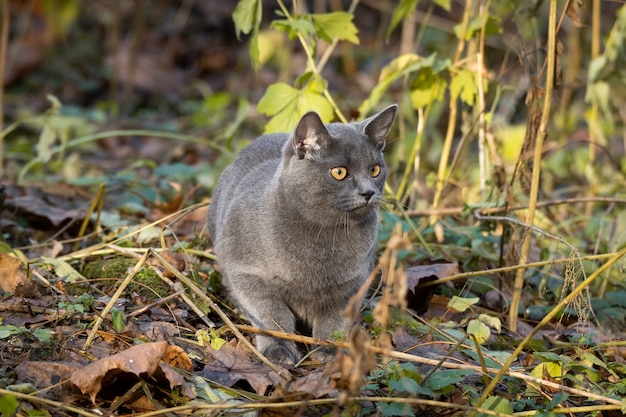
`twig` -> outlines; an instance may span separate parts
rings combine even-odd
[[[144,264],[150,252],[149,251],[144,253],[144,254],[132,270],[122,282],[101,313],[96,319],[92,328],[89,332],[88,337],[82,348],[86,350],[94,339],[104,319],[115,304],[117,300],[130,282],[140,270]]]
[[[236,337],[264,363],[273,371],[287,382],[291,381],[293,379],[291,375],[283,372],[260,352],[256,348],[237,328],[227,315],[223,312],[219,306],[201,290],[188,278],[182,274],[160,255],[156,252],[152,252],[162,265],[175,275],[177,279],[178,279],[199,297],[215,312],[216,312],[223,322],[229,327]]]
[[[476,404],[478,406],[483,403],[486,399],[493,391],[498,383],[505,374],[508,374],[508,369],[517,358],[517,357],[525,347],[539,331],[539,330],[545,326],[560,312],[576,297],[594,281],[598,277],[626,254],[626,247],[612,257],[580,284],[566,297],[555,306],[533,329],[519,344],[505,363],[502,368],[495,376],[491,382],[484,390],[482,395]],[[605,401],[612,404],[615,400]],[[475,417],[475,412],[469,417]],[[553,0],[554,5],[557,0]],[[591,393],[586,394],[591,396]]]
[[[466,272],[453,275],[443,278],[418,284],[418,288],[433,286],[460,279],[469,278],[474,276],[491,275],[519,270],[529,269],[537,267],[537,268],[555,264],[568,263],[581,259],[582,260],[601,260],[613,257],[617,253],[610,253],[608,254],[592,255],[573,258],[556,259],[531,263],[521,264],[498,268]]]

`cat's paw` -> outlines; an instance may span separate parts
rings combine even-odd
[[[291,347],[276,343],[269,346],[262,351],[263,355],[273,362],[283,364],[293,365],[300,360],[301,356],[294,344],[292,348]]]
[[[311,359],[324,363],[328,363],[332,361],[335,357],[336,353],[336,349],[327,347],[323,347],[318,349],[317,349],[311,353]]]

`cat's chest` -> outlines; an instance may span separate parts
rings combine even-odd
[[[303,227],[288,236],[279,235],[276,243],[280,246],[281,269],[286,269],[283,273],[291,275],[302,275],[311,277],[342,277],[348,279],[361,274],[363,267],[371,261],[370,257],[375,247],[376,241],[376,229],[372,227],[364,228],[344,227],[340,225],[336,228],[324,229]]]

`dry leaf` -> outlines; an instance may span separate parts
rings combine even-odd
[[[168,348],[168,342],[156,342],[134,346],[115,355],[96,361],[77,371],[71,376],[71,382],[79,388],[83,394],[88,394],[93,402],[104,386],[109,391],[114,389],[121,390],[128,388],[140,379],[154,376],[157,370],[167,377],[169,370],[165,371],[161,361]],[[169,380],[170,385],[180,382]],[[115,387],[109,384],[115,379]]]
[[[242,349],[240,344],[236,338],[225,344],[218,350],[214,350],[208,345],[204,346],[211,354],[214,360],[206,364],[202,372],[202,376],[208,379],[229,387],[241,380],[247,381],[257,394],[264,395],[269,387],[285,381],[266,365],[258,362]]]
[[[428,309],[429,303],[436,288],[435,286],[421,288],[417,290],[418,285],[423,283],[440,279],[459,273],[458,263],[437,263],[435,264],[411,266],[404,271],[407,278],[407,285],[408,289],[406,297],[408,307],[420,314],[424,314]]]
[[[173,345],[169,345],[166,350],[162,358],[163,361],[172,366],[186,371],[192,371],[193,367],[193,364],[191,360],[184,350],[181,347]]]
[[[23,361],[15,369],[18,381],[31,383],[39,389],[48,388],[68,380],[75,371],[84,367],[79,363],[55,362],[31,361]],[[60,389],[61,385],[56,388]]]
[[[25,285],[27,281],[27,278],[20,268],[22,262],[18,259],[0,252],[0,277],[3,277],[0,281],[0,291],[5,292],[14,293],[16,289],[19,285]]]

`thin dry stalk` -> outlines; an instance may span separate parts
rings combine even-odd
[[[4,134],[1,133],[4,129],[3,121],[4,119],[4,81],[3,83],[6,67],[6,60],[8,40],[9,26],[10,21],[9,18],[9,0],[0,0],[0,49],[0,179],[4,174]]]
[[[549,121],[554,83],[554,78],[556,62],[556,31],[557,5],[556,0],[551,0],[550,5],[548,29],[548,42],[547,63],[546,82],[543,109],[535,143],[533,163],[528,212],[525,223],[531,226],[534,224],[534,219],[538,197],[541,166],[541,159],[544,140],[547,135],[547,126]],[[509,327],[513,332],[517,332],[518,311],[523,290],[524,276],[524,270],[520,269],[516,274],[509,313]],[[530,247],[532,234],[528,232],[524,234],[524,237],[521,250],[519,264],[526,264],[530,251]]]
[[[458,106],[458,100],[450,100],[449,120],[438,169],[435,195],[433,201],[433,208],[437,208],[445,185],[446,169],[452,146],[456,124],[456,118]],[[453,62],[454,65],[459,61],[461,54],[465,47],[465,34],[467,30],[470,17],[470,12],[473,8],[473,1],[469,0],[466,2],[457,48]]]
[[[154,251],[150,251],[161,264],[179,280],[199,297],[213,310],[240,341],[273,371],[287,382],[291,381],[293,378],[289,373],[284,372],[277,367],[254,346],[239,330],[230,319],[213,300],[206,295],[205,292],[198,288],[191,280],[181,273],[165,259],[160,255]]]
[[[96,319],[92,328],[89,332],[88,337],[82,348],[86,350],[94,339],[105,317],[106,317],[128,285],[141,269],[148,257],[150,251],[147,250],[131,271],[122,282],[105,307],[100,315]]]
[[[509,368],[529,342],[533,339],[540,329],[547,325],[554,318],[583,291],[597,278],[619,260],[626,255],[626,247],[613,256],[573,290],[570,294],[557,304],[533,329],[519,344],[505,363],[502,368],[495,376],[491,382],[486,388],[476,405],[480,406],[494,390],[496,386],[503,376],[507,374]],[[552,4],[556,4],[556,0],[552,0]],[[470,417],[474,417],[476,413],[475,411]],[[606,401],[611,403],[618,400]]]

